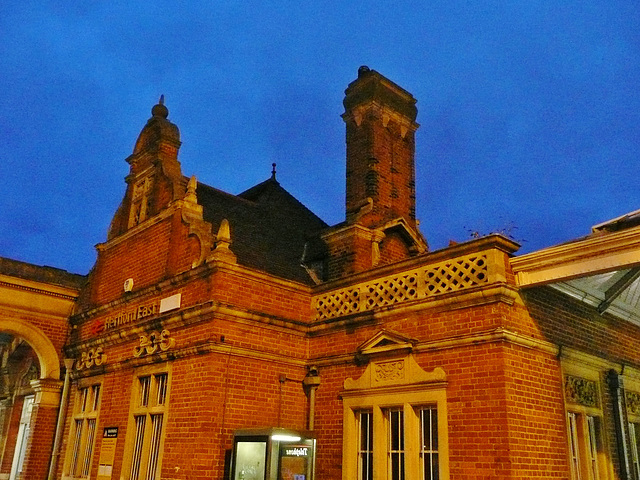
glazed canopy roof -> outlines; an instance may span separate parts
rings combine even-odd
[[[640,326],[640,211],[635,211],[592,227],[591,234],[562,244],[550,247],[511,259],[511,265],[519,286],[526,288],[547,285],[564,292],[597,309],[602,315],[606,312]]]

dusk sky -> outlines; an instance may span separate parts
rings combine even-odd
[[[588,234],[591,226],[640,208],[638,173],[640,160],[640,5],[637,1],[480,1],[434,0],[426,2],[216,1],[40,2],[2,0],[0,12],[0,256],[87,274],[95,260],[95,245],[105,241],[109,223],[124,195],[129,155],[159,96],[164,93],[170,120],[180,128],[182,144],[179,155],[184,174],[235,195],[268,178],[275,161],[280,184],[330,225],[344,220],[345,148],[342,99],[348,83],[356,78],[359,65],[369,65],[417,97],[419,131],[416,135],[417,216],[432,251],[446,246],[450,240],[466,241],[473,232],[505,231],[522,244],[520,254]]]

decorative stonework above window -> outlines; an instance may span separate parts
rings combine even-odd
[[[374,361],[371,362],[361,377],[356,380],[348,377],[344,382],[345,393],[350,390],[359,390],[398,385],[410,385],[446,382],[446,376],[444,370],[440,368],[436,368],[430,372],[425,371],[417,363],[412,355],[407,355],[401,359]]]
[[[76,370],[81,370],[90,368],[94,366],[100,366],[106,362],[106,355],[105,355],[102,347],[97,347],[97,348],[82,352],[80,358],[76,362]]]
[[[344,389],[339,393],[343,403],[343,452],[342,479],[372,478],[373,472],[383,473],[378,478],[397,478],[412,479],[427,478],[443,480],[449,480],[446,374],[442,368],[436,368],[430,372],[423,370],[410,353],[397,356],[403,351],[396,351],[396,358],[382,358],[374,356],[361,377],[355,380],[351,378],[344,380]],[[400,475],[383,475],[387,472],[403,473]]]
[[[170,337],[170,332],[164,328],[159,334],[156,330],[146,335],[140,335],[140,345],[135,347],[134,348],[134,356],[138,358],[156,353],[167,351],[175,345],[175,339]]]
[[[633,391],[626,390],[625,397],[627,409],[628,413],[633,415],[640,416],[640,393]]]
[[[570,375],[565,375],[565,386],[564,384],[566,402],[576,404],[588,407],[598,407],[598,389],[595,381],[589,380],[583,378]]]
[[[390,382],[404,379],[404,361],[391,361],[389,362],[382,362],[374,364],[374,382],[376,383],[389,381]]]

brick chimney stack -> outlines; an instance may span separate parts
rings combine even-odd
[[[332,280],[405,259],[428,250],[426,242],[418,230],[415,215],[415,132],[419,125],[415,121],[417,115],[416,100],[411,94],[377,72],[363,65],[358,72],[358,78],[349,85],[345,92],[344,104],[345,112],[342,116],[346,125],[346,222],[336,226],[322,235],[328,249],[329,255],[327,279]]]
[[[343,119],[346,124],[347,171],[346,180],[346,218],[348,223],[358,223],[369,228],[378,227],[394,219],[403,218],[411,228],[416,229],[415,210],[415,132],[419,125],[415,121],[417,115],[416,100],[411,94],[377,72],[363,65],[358,72],[358,78],[349,85],[345,92]]]

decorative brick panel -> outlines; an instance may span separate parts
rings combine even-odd
[[[426,266],[416,269],[392,275],[354,286],[329,292],[314,298],[315,320],[323,320],[366,311],[450,292],[457,291],[489,282],[486,254],[473,254]]]

